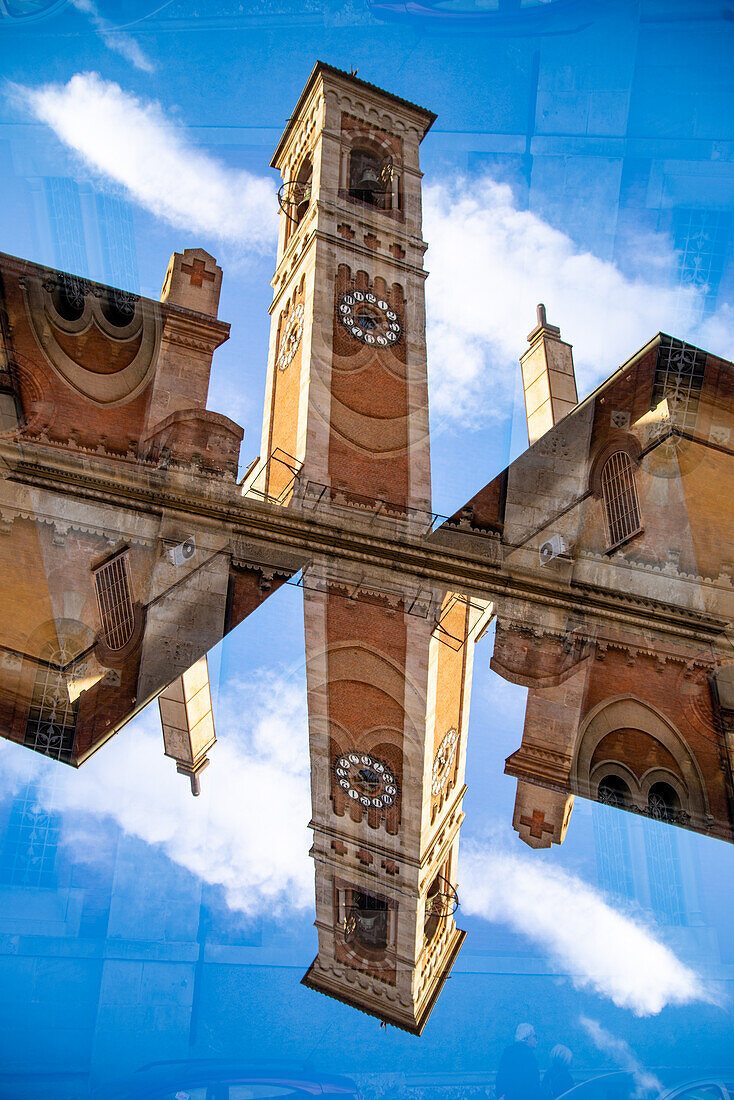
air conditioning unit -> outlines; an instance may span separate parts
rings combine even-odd
[[[196,554],[196,550],[195,537],[192,535],[168,551],[169,558],[172,564],[176,566],[182,566],[192,559]]]
[[[562,535],[555,534],[539,545],[539,559],[540,565],[546,565],[552,560],[565,552],[567,547]]]

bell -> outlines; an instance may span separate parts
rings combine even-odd
[[[373,191],[379,188],[380,181],[373,165],[367,164],[363,171],[362,177],[357,185],[360,190],[369,191]]]
[[[312,186],[310,180],[305,182],[296,181],[292,188],[291,194],[292,198],[292,202],[295,207],[295,218],[296,222],[300,222],[310,205]]]

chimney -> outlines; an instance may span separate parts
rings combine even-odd
[[[530,444],[534,443],[578,404],[571,345],[561,340],[559,327],[547,323],[545,306],[540,303],[537,307],[537,325],[528,336],[529,347],[520,359],[522,372],[529,440]]]

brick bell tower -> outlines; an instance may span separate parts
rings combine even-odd
[[[328,486],[333,493],[352,492],[400,505],[430,510],[430,490],[423,253],[419,145],[436,115],[319,62],[310,76],[271,162],[282,174],[280,231],[271,318],[271,332],[260,460],[245,483],[245,490],[285,501],[296,469],[302,482]]]
[[[417,593],[397,573],[324,561],[312,561],[304,585],[318,953],[303,983],[413,1033],[421,1032],[464,938],[453,919],[473,646],[485,610],[429,584]],[[271,162],[282,173],[280,234],[274,292],[261,456],[243,489],[286,505],[316,502],[342,516],[344,524],[409,525],[430,512],[430,477],[419,144],[436,117],[430,112],[320,62],[313,70]]]

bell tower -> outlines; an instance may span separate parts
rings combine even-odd
[[[315,866],[318,954],[303,980],[304,984],[414,1034],[421,1034],[466,935],[456,925],[458,861],[474,642],[488,617],[486,607],[432,587],[420,596],[376,570],[367,575],[341,567],[337,577],[325,561],[320,583],[304,591],[312,800],[313,857]]]
[[[316,64],[271,161],[283,178],[277,264],[274,278],[267,380],[260,459],[246,480],[244,491],[288,503],[296,472],[303,492],[309,484],[328,488],[331,500],[338,494],[357,494],[397,506],[430,510],[430,492],[423,255],[419,146],[436,115],[323,63]]]
[[[311,562],[304,580],[305,619],[318,953],[303,983],[410,1032],[421,1033],[464,938],[454,919],[473,643],[486,609],[429,584],[419,588],[396,572],[324,559]],[[285,505],[316,502],[345,524],[424,525],[431,508],[421,201],[420,143],[436,117],[432,113],[320,62],[313,70],[272,160],[283,179],[261,458],[244,488]]]

